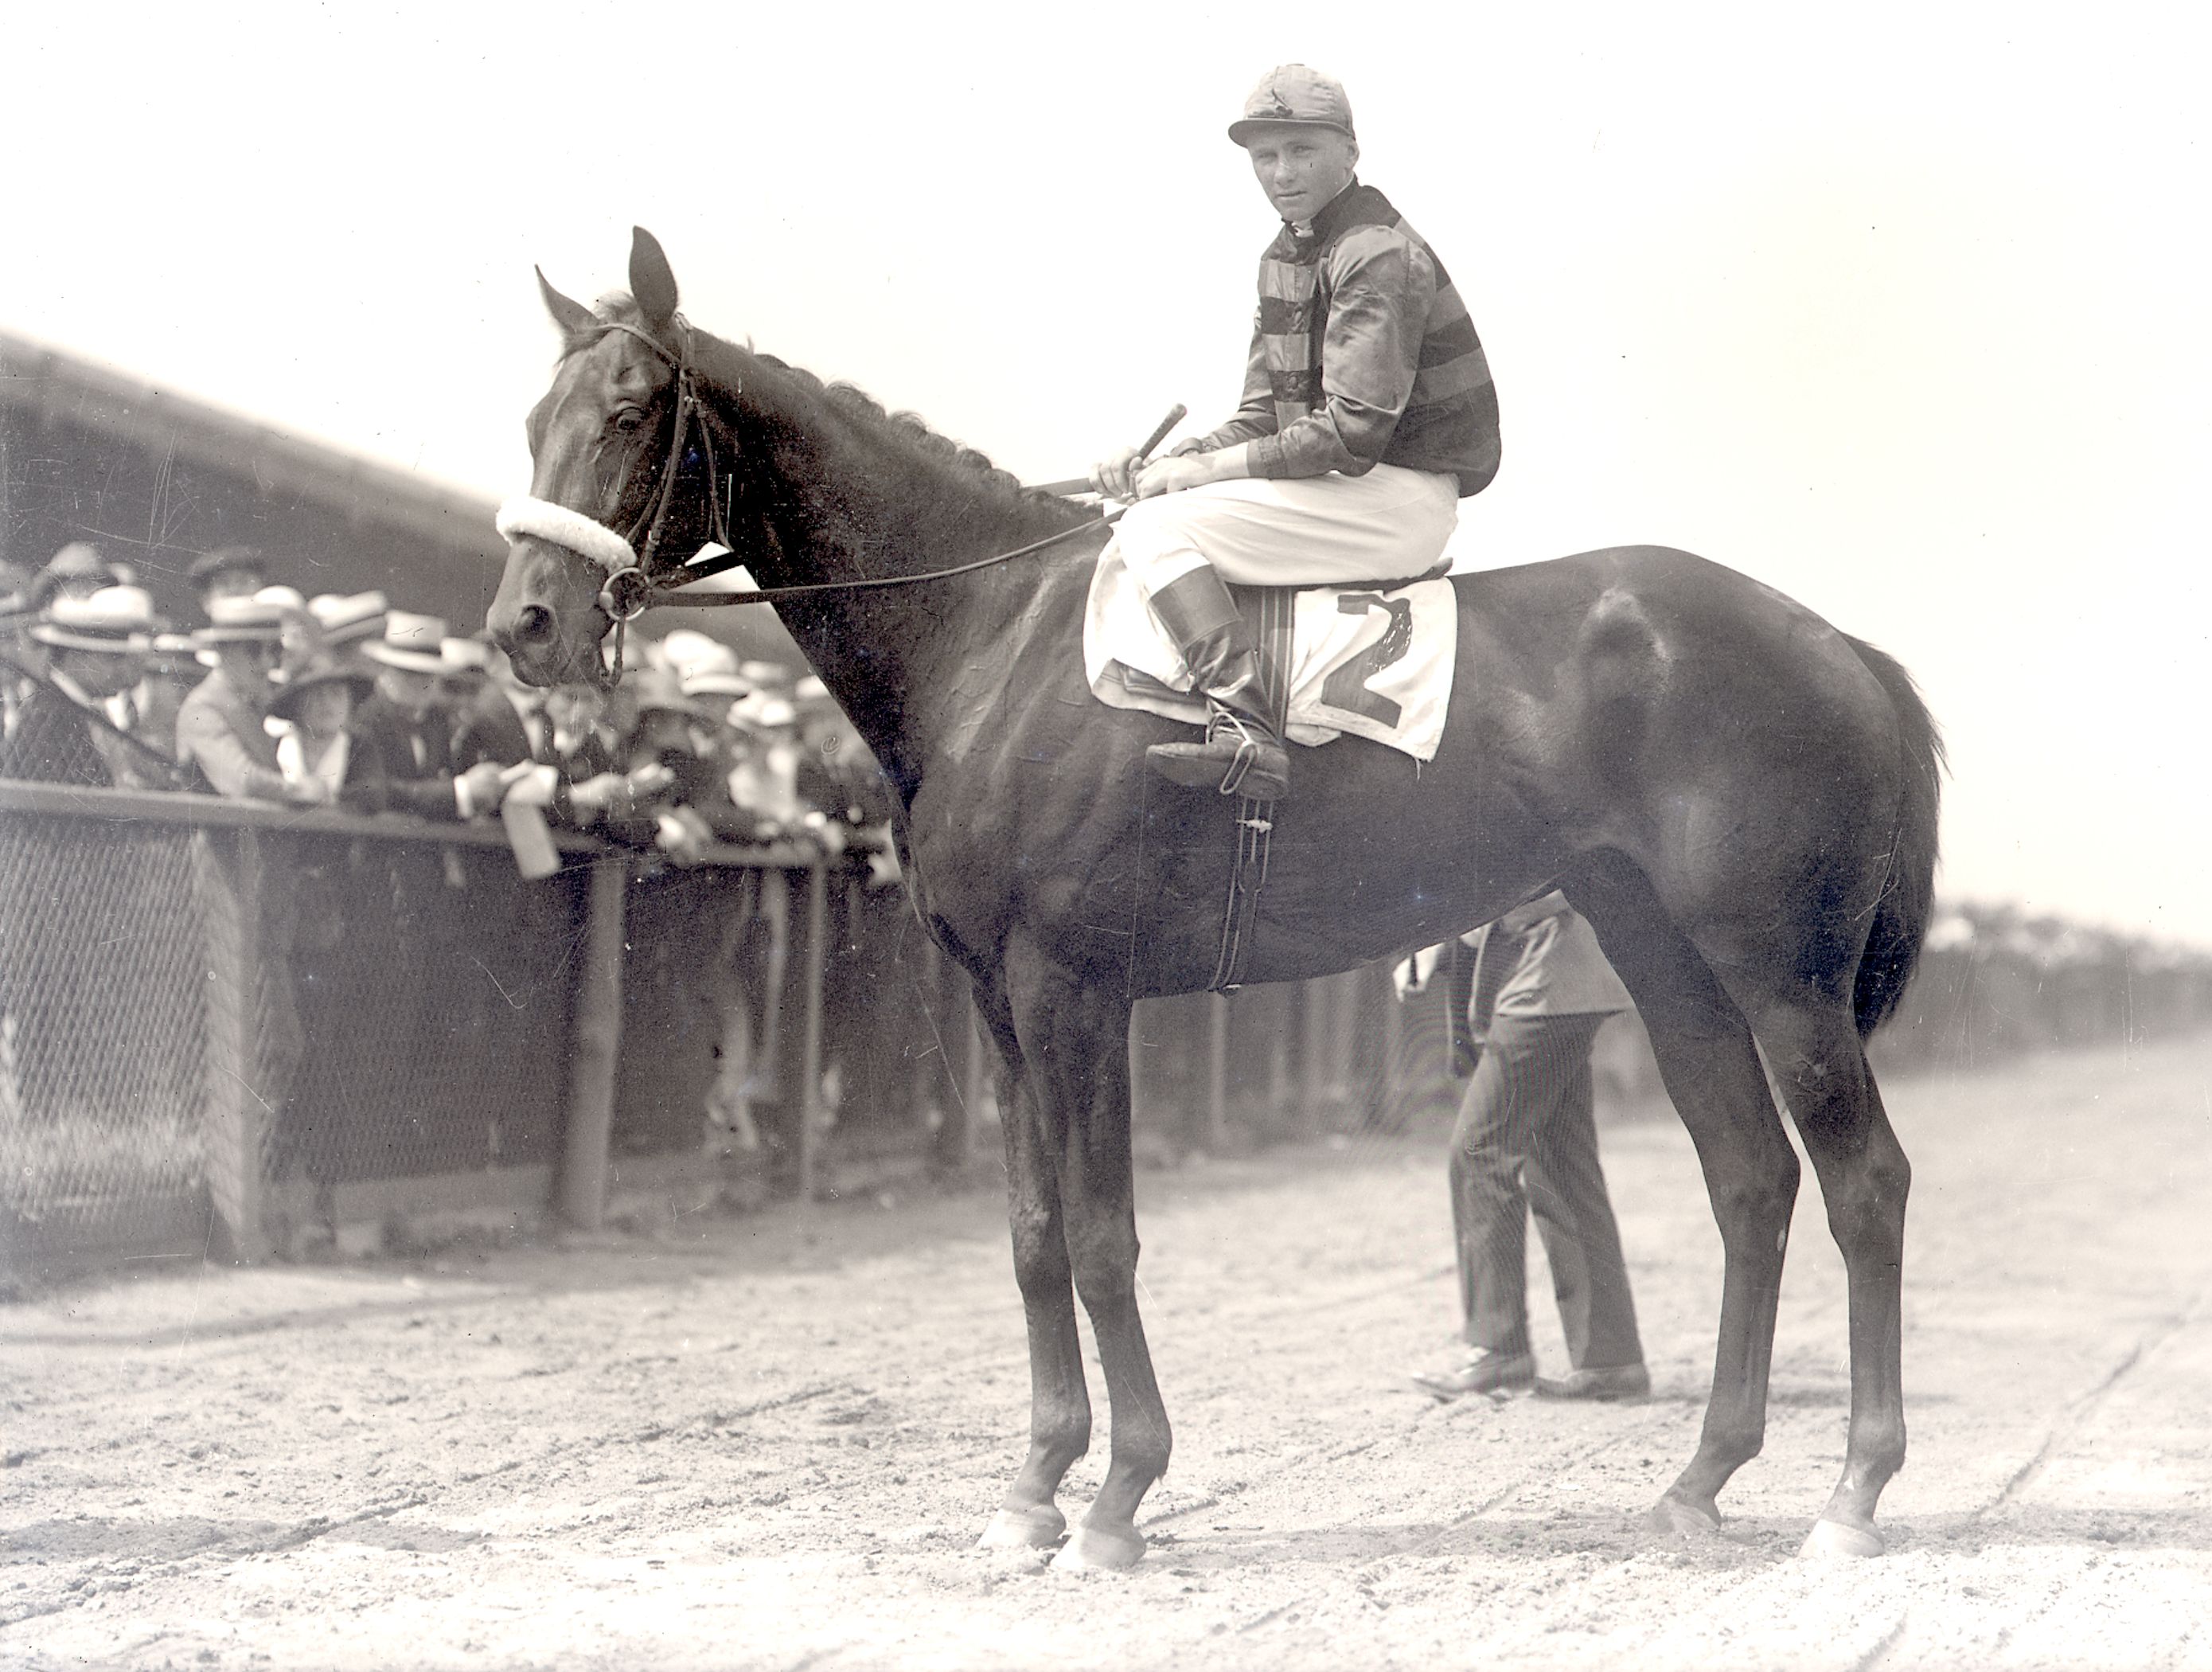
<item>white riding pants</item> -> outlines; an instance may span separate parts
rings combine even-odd
[[[1293,479],[1236,478],[1139,501],[1117,523],[1111,547],[1148,599],[1183,575],[1210,563],[1225,582],[1258,586],[1349,583],[1406,578],[1424,573],[1437,562],[1457,522],[1458,483],[1449,475],[1378,464],[1363,476],[1328,475]]]

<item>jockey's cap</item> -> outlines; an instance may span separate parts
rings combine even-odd
[[[1269,70],[1245,100],[1241,118],[1228,128],[1229,137],[1238,145],[1247,145],[1265,128],[1288,125],[1318,125],[1332,128],[1356,139],[1352,108],[1342,84],[1332,77],[1300,64],[1287,64]]]

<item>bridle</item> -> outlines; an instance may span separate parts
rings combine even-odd
[[[670,448],[661,465],[659,485],[625,534],[569,508],[526,495],[511,497],[499,507],[495,526],[511,546],[520,536],[534,537],[573,552],[599,566],[606,576],[596,599],[617,634],[610,684],[622,677],[627,624],[649,609],[659,607],[710,608],[764,604],[813,594],[863,591],[911,585],[972,573],[1049,548],[1117,520],[1124,507],[1107,511],[1098,523],[1086,520],[1023,546],[952,568],[921,574],[681,596],[682,588],[744,564],[730,538],[728,518],[735,491],[735,476],[724,479],[690,362],[689,327],[679,314],[673,319],[678,346],[672,348],[636,326],[620,320],[600,320],[599,334],[619,331],[637,338],[669,365],[675,374],[676,409]],[[653,571],[691,430],[696,427],[704,449],[713,543],[691,560],[656,575]]]

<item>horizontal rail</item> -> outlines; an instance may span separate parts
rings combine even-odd
[[[0,811],[62,817],[104,818],[118,823],[150,822],[198,827],[253,827],[277,831],[503,848],[508,845],[503,827],[495,823],[441,823],[397,813],[366,814],[333,808],[288,806],[278,803],[176,792],[94,787],[0,779]],[[820,851],[808,844],[784,842],[748,844],[714,843],[702,852],[699,863],[738,867],[811,870],[824,863]],[[556,830],[551,833],[560,851],[580,856],[617,854],[631,850],[586,833]]]

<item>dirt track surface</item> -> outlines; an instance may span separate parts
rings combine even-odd
[[[1139,1181],[1148,1324],[1178,1438],[1174,1470],[1146,1503],[1152,1552],[1133,1575],[1061,1576],[1027,1556],[970,1548],[1018,1458],[1027,1417],[1023,1333],[999,1202],[989,1195],[785,1210],[586,1247],[337,1269],[204,1270],[76,1290],[0,1310],[0,1664],[34,1667],[2212,1667],[2212,1040],[2130,1053],[2047,1058],[1973,1078],[1896,1082],[1888,1098],[1916,1169],[1905,1316],[1911,1460],[1884,1501],[1889,1556],[1838,1566],[1795,1554],[1840,1464],[1847,1403],[1842,1274],[1808,1171],[1781,1311],[1768,1446],[1724,1497],[1723,1535],[1690,1543],[1644,1531],[1640,1516],[1692,1450],[1709,1372],[1720,1254],[1687,1140],[1670,1119],[1612,1127],[1606,1146],[1657,1389],[1648,1405],[1586,1408],[1524,1400],[1437,1406],[1407,1389],[1402,1371],[1447,1354],[1454,1303],[1439,1145],[1434,1134],[1148,1171]],[[1103,1426],[1062,1502],[1077,1511],[1103,1469]],[[1538,1305],[1540,1357],[1560,1363],[1556,1326]]]

